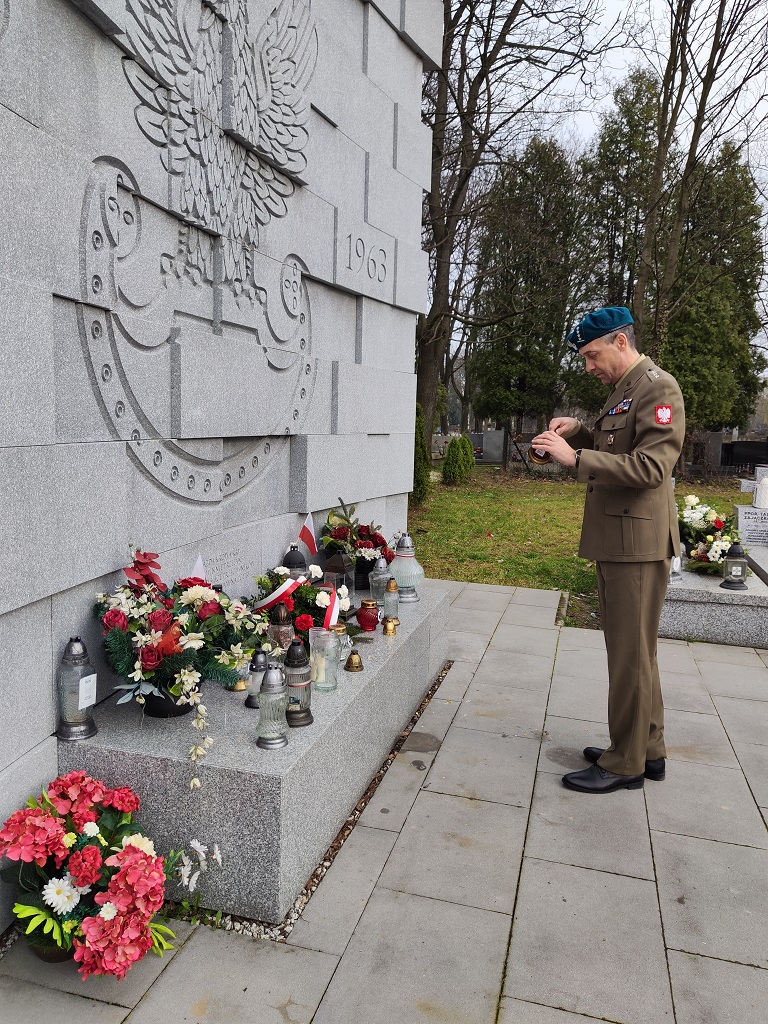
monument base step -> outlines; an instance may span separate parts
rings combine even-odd
[[[768,584],[768,546],[754,545],[747,551],[747,560],[749,565],[752,570],[764,583]]]
[[[734,591],[720,588],[722,577],[691,573],[684,570],[681,581],[669,584],[660,620],[659,637],[768,649],[768,585],[756,574],[749,576],[746,591]]]
[[[208,872],[200,882],[201,905],[273,923],[281,922],[418,706],[444,662],[445,624],[450,603],[447,589],[427,581],[418,603],[400,605],[398,635],[387,639],[378,630],[371,641],[356,642],[365,666],[361,673],[342,673],[338,690],[329,694],[312,694],[313,726],[289,730],[289,746],[275,751],[262,751],[255,743],[259,711],[244,708],[244,694],[228,692],[211,683],[204,683],[203,699],[208,710],[210,735],[216,740],[206,759],[193,766],[187,755],[198,734],[191,728],[191,716],[164,720],[147,718],[136,703],[118,706],[112,697],[94,711],[99,734],[86,741],[58,744],[60,772],[80,768],[111,786],[128,785],[140,794],[142,805],[135,818],[160,850],[185,847],[194,839],[210,847],[217,842],[223,858],[223,868]],[[192,776],[200,778],[201,788],[189,789]]]

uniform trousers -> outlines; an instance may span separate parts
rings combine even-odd
[[[645,769],[645,761],[665,757],[663,704],[657,659],[658,627],[669,577],[670,559],[642,562],[597,562],[598,593],[608,660],[609,682],[608,710],[610,745],[598,761],[599,766],[618,775],[642,775]]]

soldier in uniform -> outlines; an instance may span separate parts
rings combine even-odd
[[[532,446],[544,450],[563,465],[576,467],[578,481],[588,484],[579,555],[596,562],[598,590],[609,669],[608,717],[611,744],[606,750],[588,746],[583,752],[591,767],[564,775],[563,784],[574,790],[597,793],[643,786],[644,778],[662,780],[665,773],[663,706],[656,652],[659,621],[668,581],[671,558],[679,552],[678,520],[671,479],[684,439],[684,404],[677,381],[636,350],[632,316],[626,307],[607,307],[588,314],[568,336],[568,342],[585,359],[585,369],[612,389],[592,432],[573,417],[554,417],[547,430],[532,440]]]

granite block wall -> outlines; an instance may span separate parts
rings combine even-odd
[[[55,771],[55,669],[68,636],[82,634],[98,670],[100,700],[112,691],[91,611],[93,594],[116,585],[132,544],[159,551],[165,575],[184,574],[201,554],[218,582],[237,593],[249,593],[252,574],[279,560],[309,511],[318,527],[339,496],[358,503],[363,517],[379,519],[388,535],[405,526],[412,471],[415,324],[426,305],[426,259],[420,248],[421,204],[430,179],[430,138],[420,119],[422,71],[440,61],[443,4],[435,0],[176,0],[0,0],[0,466],[0,650],[5,713],[0,719],[0,821]],[[0,929],[8,921],[8,901],[0,893]]]

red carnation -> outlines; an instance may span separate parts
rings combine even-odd
[[[80,850],[72,853],[68,863],[68,870],[77,886],[90,886],[96,884],[100,879],[102,863],[102,857],[98,848],[93,845],[89,845]]]
[[[147,671],[153,671],[159,667],[163,659],[163,654],[155,647],[147,646],[140,649],[139,656],[142,670]]]
[[[177,586],[184,590],[188,589],[195,586],[202,586],[210,589],[210,585],[206,580],[196,577],[189,577],[177,580]]]
[[[330,535],[333,539],[342,541],[347,539],[349,535],[349,528],[341,526],[331,530]]]
[[[382,551],[383,556],[389,565],[394,559],[395,557],[395,552],[385,546]]]
[[[366,537],[370,536],[371,532],[370,526],[365,525],[361,525],[358,529],[358,537]]]
[[[139,808],[140,804],[138,796],[128,787],[119,787],[113,790],[107,791],[102,801],[105,807],[113,807],[122,812],[129,813],[136,812]]]
[[[713,526],[714,525],[715,529],[719,531],[723,529],[725,525],[724,521],[719,518],[715,518]]]
[[[312,616],[308,614],[303,614],[298,616],[295,622],[295,629],[299,631],[306,631],[314,626],[314,621]]]
[[[115,628],[127,633],[129,625],[127,617],[121,610],[114,608],[106,612],[102,618],[102,622],[105,634]]]
[[[293,612],[295,609],[295,603],[293,598],[289,597],[284,597],[282,602],[285,606],[289,612]]]
[[[218,601],[207,601],[201,605],[197,613],[199,619],[203,621],[217,614],[221,614],[223,610]]]
[[[151,629],[160,632],[164,632],[170,627],[173,622],[173,616],[168,610],[162,609],[158,609],[149,614],[147,621]]]

